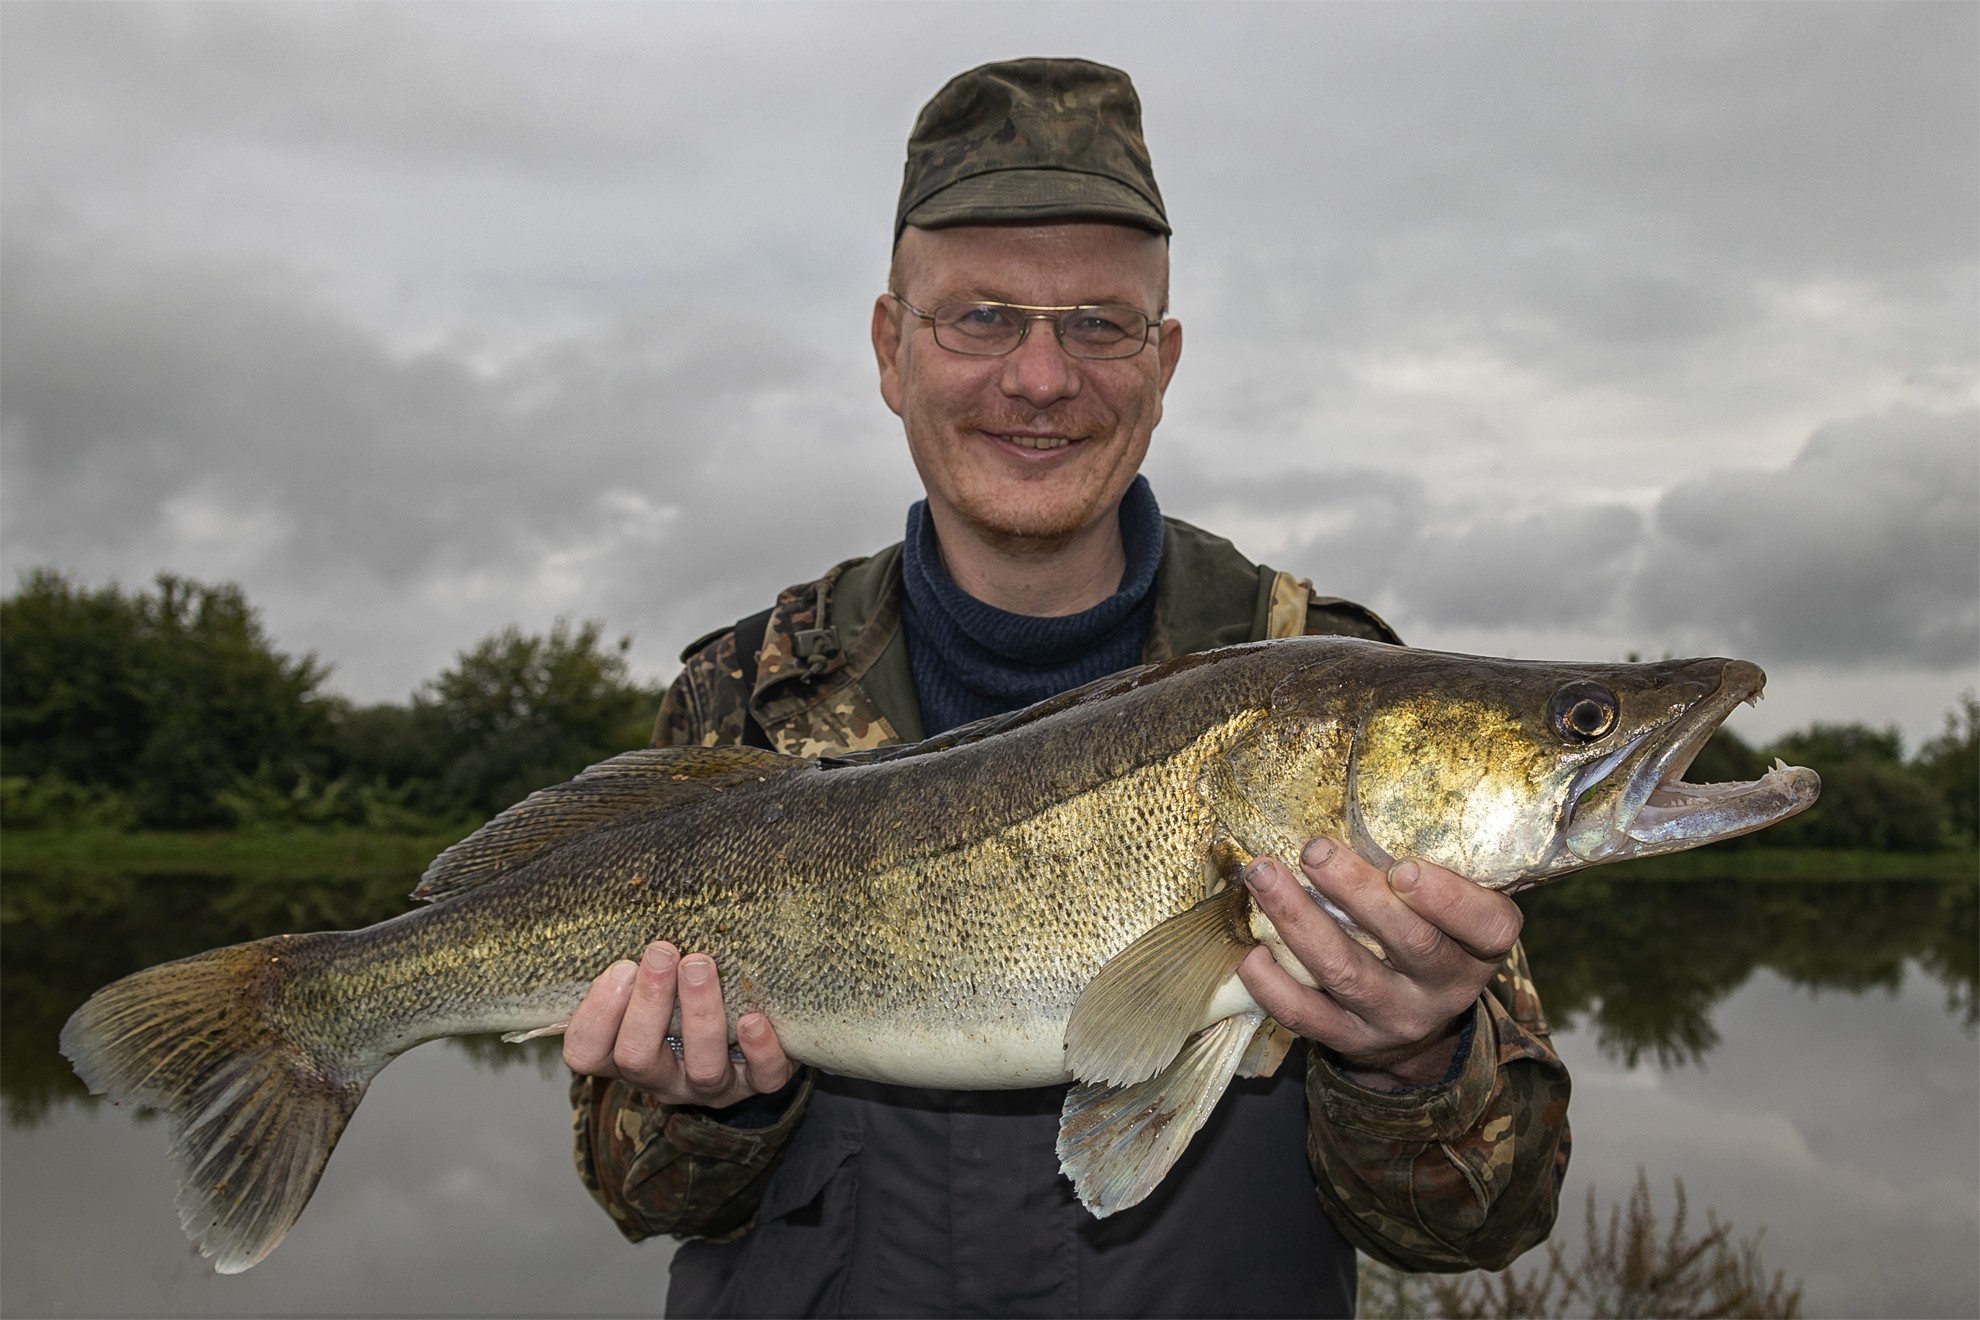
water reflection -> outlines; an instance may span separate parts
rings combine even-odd
[[[1727,881],[1642,879],[1623,865],[1518,896],[1527,918],[1524,937],[1544,1003],[1558,1029],[1588,1018],[1603,1052],[1633,1067],[1647,1052],[1663,1067],[1698,1063],[1720,1043],[1712,1018],[1713,1007],[1764,967],[1798,987],[1853,992],[1898,990],[1909,960],[1945,988],[1947,1009],[1970,1031],[1980,1022],[1980,880]]]
[[[361,927],[405,911],[417,874],[388,873],[369,876],[282,877],[77,871],[38,873],[8,868],[0,892],[0,1085],[9,1122],[29,1125],[60,1100],[84,1098],[87,1092],[57,1048],[60,1028],[70,1014],[95,990],[129,972],[224,945],[287,932]],[[539,1060],[543,1051],[482,1048],[475,1053],[493,1066],[513,1060]]]
[[[1624,865],[1522,895],[1532,959],[1576,1083],[1571,1206],[1591,1180],[1607,1196],[1625,1191],[1642,1165],[1661,1190],[1673,1176],[1747,1232],[1766,1226],[1768,1262],[1808,1280],[1810,1314],[1972,1314],[1975,1153],[1976,880],[1685,882],[1642,878]],[[420,1049],[385,1071],[360,1109],[299,1231],[266,1263],[243,1277],[212,1278],[176,1226],[163,1131],[128,1111],[90,1103],[55,1046],[60,1023],[95,988],[137,967],[280,931],[359,926],[406,910],[412,873],[327,879],[82,873],[38,876],[9,869],[0,896],[0,1073],[9,1120],[0,1134],[8,1175],[0,1209],[0,1314],[651,1313],[664,1289],[668,1244],[625,1245],[572,1176],[556,1040]],[[533,1068],[486,1085],[491,1065],[534,1059]],[[1691,1067],[1724,1038],[1709,1070]]]

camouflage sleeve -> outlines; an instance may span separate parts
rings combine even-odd
[[[661,1234],[721,1237],[737,1235],[751,1224],[775,1159],[803,1116],[811,1085],[807,1069],[787,1108],[766,1127],[731,1126],[698,1107],[671,1106],[621,1081],[574,1074],[571,1089],[576,1166],[580,1180],[631,1242]],[[733,633],[726,633],[688,656],[685,669],[663,697],[653,739],[655,746],[739,743],[743,716]]]
[[[719,1237],[739,1235],[753,1220],[775,1160],[803,1116],[812,1083],[807,1070],[790,1105],[770,1126],[759,1128],[730,1127],[698,1109],[668,1105],[622,1082],[574,1074],[571,1089],[577,1171],[580,1180],[630,1242],[662,1234]]]
[[[1381,1262],[1407,1271],[1438,1272],[1501,1268],[1546,1237],[1552,1226],[1571,1145],[1567,1116],[1569,1076],[1553,1045],[1522,947],[1516,947],[1474,1009],[1470,1048],[1458,1078],[1442,1085],[1391,1095],[1366,1090],[1343,1077],[1317,1050],[1311,1052],[1308,1071],[1309,1153],[1320,1195],[1334,1222],[1355,1246]]]

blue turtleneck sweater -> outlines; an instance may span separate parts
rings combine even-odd
[[[1138,476],[1125,494],[1119,514],[1127,565],[1117,592],[1084,612],[1055,618],[1010,613],[973,598],[956,585],[944,564],[925,499],[910,507],[903,550],[903,627],[925,735],[932,736],[972,720],[1011,711],[1139,663],[1155,607],[1153,587],[1164,544],[1160,510],[1145,478]]]

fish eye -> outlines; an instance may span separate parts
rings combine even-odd
[[[1614,694],[1596,682],[1581,680],[1564,685],[1554,696],[1550,705],[1549,718],[1555,733],[1566,741],[1585,743],[1596,741],[1612,732],[1618,722],[1619,704]]]

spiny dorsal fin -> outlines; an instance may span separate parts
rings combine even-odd
[[[1126,1087],[1089,1083],[1073,1085],[1064,1103],[1057,1149],[1063,1171],[1073,1183],[1080,1201],[1099,1219],[1140,1203],[1160,1182],[1218,1103],[1241,1059],[1246,1057],[1261,1015],[1249,1013],[1224,1018],[1196,1035],[1161,1074]]]
[[[827,769],[897,761],[919,757],[983,741],[987,738],[1035,723],[1074,706],[1100,701],[1130,690],[1146,680],[1159,666],[1144,665],[1114,673],[1011,712],[996,714],[962,724],[917,743],[889,745],[852,751],[821,758],[820,764]]]
[[[595,764],[565,783],[543,788],[500,814],[469,837],[446,849],[430,864],[411,897],[429,902],[477,886],[523,865],[560,842],[618,820],[696,801],[729,787],[770,778],[810,764],[808,760],[745,746],[640,748]]]
[[[1066,1066],[1075,1079],[1120,1085],[1135,1083],[1153,1077],[1172,1061],[1189,1037],[1201,1028],[1215,996],[1255,943],[1248,928],[1249,891],[1237,884],[1158,925],[1112,958],[1080,995],[1069,1018],[1065,1034]]]

